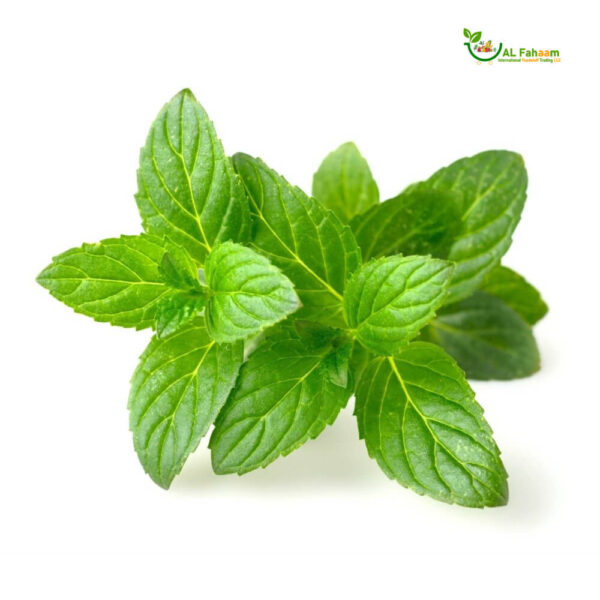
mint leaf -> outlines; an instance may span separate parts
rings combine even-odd
[[[260,467],[265,467],[279,456],[288,454],[310,439],[318,436],[328,424],[332,424],[352,393],[352,386],[342,387],[331,379],[330,357],[338,351],[329,344],[316,348],[302,340],[285,337],[281,340],[268,339],[252,354],[242,368],[235,389],[218,418],[210,441],[213,469],[217,474],[234,473],[242,474]]]
[[[457,264],[453,279],[446,302],[456,301],[469,295],[482,285],[488,273],[496,266],[511,244],[513,232],[519,220],[526,197],[527,176],[522,157],[515,153],[507,151],[486,151],[468,158],[461,159],[438,171],[425,182],[417,185],[417,189],[433,189],[443,191],[457,191],[463,194],[462,226],[446,258]]]
[[[508,267],[499,265],[489,273],[481,290],[497,297],[514,310],[529,324],[533,325],[543,318],[548,311],[548,307],[542,298],[540,292],[523,277]]]
[[[130,418],[130,428],[133,433],[134,447],[145,470],[156,483],[165,488],[169,487],[173,479],[180,471],[189,454],[194,451],[219,412],[234,384],[242,359],[242,342],[231,345],[217,345],[209,336],[201,317],[182,330],[164,339],[153,338],[143,354],[133,377],[129,400]]]
[[[250,225],[247,200],[208,116],[189,90],[182,90],[160,112],[152,126],[145,145],[141,151],[136,200],[146,231],[160,235],[167,235],[175,243],[186,249],[201,265],[213,245],[226,240],[244,241],[248,237]]]
[[[120,326],[140,329],[152,326],[158,302],[170,293],[159,272],[159,264],[164,253],[162,240],[149,235],[140,235],[106,239],[94,244],[84,244],[80,247],[71,249],[55,257],[50,265],[38,275],[37,281],[56,298],[80,313],[91,317],[98,321]]]
[[[264,466],[322,433],[356,390],[359,432],[385,472],[402,484],[441,500],[471,506],[495,506],[507,502],[506,475],[489,429],[462,372],[444,348],[476,379],[508,379],[527,375],[539,369],[539,353],[529,325],[541,319],[548,309],[537,290],[519,275],[501,264],[525,202],[527,176],[521,157],[513,152],[492,151],[461,159],[383,203],[367,163],[353,143],[344,144],[327,156],[313,177],[313,200],[261,161],[241,153],[228,159],[207,115],[188,89],[181,91],[160,112],[141,151],[136,199],[146,233],[82,245],[60,255],[37,277],[40,284],[76,311],[116,325],[157,330],[133,375],[129,404],[134,445],[144,469],[156,483],[167,489],[212,423],[216,424],[209,444],[216,473],[243,473]],[[482,37],[465,28],[462,33],[472,42]]]
[[[293,338],[301,337],[307,344],[316,347],[320,347],[329,342],[342,332],[338,329],[328,327],[316,322],[309,321],[298,319],[292,320],[293,326],[290,332]]]
[[[375,356],[361,344],[356,339],[353,344],[349,362],[349,368],[355,382],[359,382],[361,375],[368,364]]]
[[[328,208],[335,212],[342,222],[347,223],[355,216],[365,211],[379,202],[379,193],[377,185],[373,178],[367,162],[360,153],[354,143],[349,142],[342,145],[326,157],[313,177],[312,196]]]
[[[389,477],[420,494],[426,494],[438,500],[473,507],[497,506],[506,504],[508,496],[507,477],[489,427],[484,419],[482,409],[474,400],[474,395],[457,364],[436,345],[416,342],[408,346],[397,357],[378,357],[372,360],[363,373],[356,392],[356,414],[360,437],[365,440],[369,454]]]
[[[195,293],[189,292],[178,292],[164,298],[159,301],[156,313],[156,328],[157,336],[161,338],[172,334],[197,317],[204,307],[206,303],[206,297],[204,293],[200,291]]]
[[[282,320],[299,307],[299,300],[289,279],[266,258],[249,248],[230,242],[226,242],[215,247],[208,257],[205,268],[205,274],[210,296],[207,307],[207,324],[211,336],[219,342],[228,342],[248,337]]]
[[[471,32],[466,28],[464,28],[463,32],[465,37],[470,38],[471,36]]]
[[[244,184],[250,198],[255,224],[252,246],[266,256],[286,274],[294,284],[304,308],[296,314],[298,318],[317,320],[333,326],[344,326],[342,302],[346,279],[361,265],[360,251],[349,227],[343,225],[335,215],[288,182],[261,161],[244,154],[236,154],[233,158],[234,165]]]
[[[442,260],[419,256],[394,256],[373,260],[368,263],[355,273],[348,283],[344,301],[346,318],[349,326],[354,330],[359,341],[368,349],[379,354],[394,354],[412,338],[418,334],[419,330],[433,318],[435,311],[442,303],[453,270],[452,265]]]
[[[415,254],[430,254],[443,258],[448,252],[461,227],[462,205],[462,195],[456,192],[427,189],[413,189],[404,192],[395,197],[375,206],[363,214],[355,217],[350,223],[351,227],[362,252],[363,260],[399,253],[408,255]]]
[[[166,241],[165,243],[166,251],[160,263],[159,270],[164,280],[169,286],[186,291],[193,290],[199,290],[201,287],[198,276],[198,269],[191,257],[185,250]]]
[[[481,38],[482,33],[480,32],[476,32],[472,34],[470,41],[470,43],[474,43],[478,42]]]
[[[515,311],[497,298],[483,292],[476,292],[473,296],[460,302],[444,307],[423,333],[423,337],[442,346],[458,363],[469,378],[480,380],[508,380],[528,376],[539,370],[540,360],[538,349],[530,327]]]
[[[345,342],[328,355],[324,362],[328,377],[330,382],[343,388],[347,388],[350,376],[350,358],[353,346],[351,342]]]

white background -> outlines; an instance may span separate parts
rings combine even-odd
[[[598,222],[598,18],[596,2],[257,2],[5,2],[0,16],[2,252],[0,486],[0,593],[4,598],[211,597],[395,597],[444,598],[549,597],[598,598],[599,483]],[[470,510],[419,497],[385,478],[358,440],[351,405],[319,439],[262,471],[240,477],[214,475],[203,444],[167,493],[145,477],[131,444],[126,407],[129,378],[150,335],[96,323],[53,300],[33,279],[52,257],[66,248],[141,229],[134,200],[136,162],[149,126],[162,104],[183,87],[191,87],[211,116],[228,152],[254,153],[308,191],[312,173],[326,153],[344,141],[354,140],[368,159],[385,198],[460,157],[496,147],[523,153],[530,177],[529,198],[506,263],[518,269],[543,291],[552,311],[536,328],[543,361],[542,372],[528,379],[503,383],[473,383],[510,471],[510,502],[506,508]],[[560,49],[562,64],[476,64],[463,47],[463,26],[509,46]]]

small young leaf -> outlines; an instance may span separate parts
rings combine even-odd
[[[265,467],[279,456],[288,454],[310,439],[317,437],[329,423],[331,425],[352,394],[352,384],[344,388],[332,381],[329,361],[332,353],[339,352],[328,344],[315,348],[306,344],[302,339],[267,339],[249,358],[242,368],[234,391],[217,419],[210,441],[213,469],[217,474],[234,473],[242,474],[260,467]]]
[[[373,207],[365,213],[354,218],[350,223],[351,227],[362,252],[363,260],[400,253],[407,255],[430,254],[442,258],[447,254],[461,226],[462,206],[462,195],[455,192],[430,189],[412,189],[404,192],[395,197]]]
[[[184,247],[197,262],[203,264],[206,255],[215,243],[228,240],[243,241],[248,238],[250,225],[248,203],[241,185],[206,113],[189,90],[182,90],[160,112],[152,126],[145,145],[141,150],[136,199],[145,230],[160,235],[167,235],[174,243]]]
[[[197,317],[206,304],[206,297],[204,293],[200,291],[195,293],[187,292],[179,292],[161,299],[158,305],[156,317],[156,330],[158,338],[163,338],[175,332]]]
[[[313,177],[312,196],[328,208],[334,211],[343,223],[347,223],[355,216],[365,211],[379,202],[379,193],[377,185],[373,178],[367,162],[360,153],[355,144],[349,142],[342,145],[326,157]]]
[[[519,274],[507,267],[500,265],[490,272],[481,290],[497,297],[514,310],[532,326],[545,316],[548,311],[548,307],[542,298],[538,290]]]
[[[304,320],[294,319],[291,331],[292,337],[296,338],[300,337],[311,347],[320,347],[331,342],[335,338],[341,334],[340,330],[323,325],[319,323]],[[295,316],[293,314],[292,320]]]
[[[481,407],[475,402],[473,393],[456,363],[440,348],[431,344],[417,342],[409,345],[397,357],[377,357],[372,360],[363,373],[356,392],[356,414],[360,437],[365,440],[369,455],[376,460],[386,475],[420,494],[426,494],[438,500],[470,507],[498,506],[506,504],[508,496],[507,476]]]
[[[184,249],[166,241],[166,251],[161,261],[159,268],[161,274],[165,282],[172,287],[186,291],[193,290],[199,290],[201,286],[198,277],[198,269],[191,257]]]
[[[84,244],[80,247],[71,249],[55,257],[52,263],[41,272],[37,278],[38,283],[50,291],[53,296],[78,312],[91,317],[98,321],[120,326],[140,329],[152,326],[159,301],[170,293],[169,287],[164,283],[159,271],[159,264],[164,253],[163,240],[144,234],[139,236],[123,236],[119,238],[103,240],[95,244]]]
[[[507,380],[529,376],[539,370],[540,364],[539,352],[530,327],[514,310],[495,297],[483,292],[477,292],[470,297],[460,302],[444,307],[437,316],[423,332],[423,339],[439,344],[454,358],[465,372],[468,378],[479,380]]]
[[[476,32],[472,34],[470,41],[470,43],[474,43],[478,42],[481,38],[482,33],[480,32]]]
[[[242,342],[229,345],[217,345],[209,336],[201,317],[181,330],[165,339],[153,338],[143,354],[133,377],[129,400],[130,418],[130,427],[133,433],[134,447],[145,470],[158,485],[168,489],[174,477],[180,472],[189,454],[194,451],[219,412],[235,382],[242,359]]]
[[[353,345],[352,342],[346,342],[338,347],[335,352],[330,353],[324,362],[330,382],[343,388],[347,388],[350,374],[349,369],[349,363]]]
[[[282,320],[299,307],[299,300],[289,279],[266,258],[249,248],[230,242],[226,242],[215,247],[206,259],[205,274],[210,296],[207,306],[206,316],[208,329],[212,337],[219,342],[228,342],[249,337]]]
[[[516,153],[505,151],[487,151],[468,158],[461,159],[438,171],[426,181],[410,188],[460,191],[464,199],[461,229],[446,257],[457,264],[446,302],[452,302],[468,296],[481,286],[489,272],[496,266],[511,244],[512,234],[519,220],[526,197],[527,176],[522,157]]]
[[[466,37],[470,39],[471,36],[471,32],[466,28],[464,28],[463,32],[465,37]]]
[[[368,263],[355,273],[348,283],[344,301],[346,318],[349,326],[356,330],[357,339],[368,349],[378,354],[393,355],[412,338],[416,336],[421,328],[433,318],[436,309],[442,304],[453,269],[451,264],[443,260],[420,256],[403,257],[398,255],[374,260]]]
[[[251,201],[251,207],[256,219],[252,246],[266,256],[286,274],[294,284],[304,307],[295,315],[299,318],[319,321],[332,326],[344,326],[342,302],[346,279],[361,265],[360,251],[349,227],[343,225],[335,215],[265,165],[262,161],[243,154],[236,154],[233,158],[234,165],[245,186]]]

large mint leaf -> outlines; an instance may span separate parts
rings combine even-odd
[[[284,335],[283,339],[269,338],[252,354],[243,366],[235,389],[218,418],[210,442],[213,470],[220,474],[235,472],[241,474],[269,464],[279,456],[288,454],[310,439],[318,436],[328,424],[332,424],[352,393],[352,383],[343,388],[340,384],[338,364],[344,362],[347,356],[345,346],[335,348],[329,343],[316,348],[304,340]],[[340,351],[342,355],[339,361],[335,354]]]
[[[427,189],[413,189],[404,192],[395,197],[373,207],[364,214],[355,217],[350,223],[351,227],[362,252],[363,260],[400,253],[407,255],[431,254],[441,258],[445,257],[461,227],[462,205],[462,195],[456,192]]]
[[[202,317],[168,338],[161,339],[154,337],[143,354],[133,377],[129,400],[130,422],[135,449],[145,470],[156,483],[165,488],[169,487],[173,479],[180,471],[189,454],[194,451],[219,412],[234,384],[242,359],[242,342],[229,345],[218,345],[209,337]]]
[[[292,280],[304,307],[296,316],[320,321],[336,326],[344,326],[342,302],[346,279],[361,265],[360,251],[349,227],[343,225],[333,213],[292,185],[258,159],[242,154],[236,154],[233,158],[235,168],[243,181],[251,201],[251,207],[256,219],[252,246],[266,256]]]
[[[440,345],[454,358],[465,372],[468,378],[479,380],[508,380],[528,376],[539,370],[540,366],[539,352],[530,326],[511,308],[495,297],[483,292],[477,292],[469,298],[441,309],[438,315],[423,332],[423,338]]]
[[[206,313],[207,323],[211,336],[219,342],[228,342],[249,337],[282,320],[299,307],[299,300],[289,279],[266,258],[249,248],[230,242],[226,242],[215,247],[208,257],[205,268],[205,275],[210,297]]]
[[[119,238],[103,240],[94,244],[84,244],[80,247],[71,249],[55,257],[50,265],[38,275],[37,281],[55,297],[78,312],[100,321],[126,327],[146,328],[153,324],[158,302],[171,293],[159,271],[159,265],[164,253],[162,240],[145,234],[138,236],[123,236]]]
[[[243,189],[206,113],[189,90],[183,90],[163,107],[152,126],[145,145],[141,150],[136,199],[146,232],[168,235],[171,240],[186,249],[197,262],[203,264],[206,255],[215,243],[227,240],[244,241],[249,233],[249,210]]]
[[[497,297],[514,310],[532,326],[545,316],[548,311],[548,307],[542,298],[539,291],[523,277],[508,267],[500,265],[492,270],[487,277],[481,290]]]
[[[508,496],[507,477],[489,427],[484,419],[481,407],[475,402],[473,393],[456,363],[440,348],[431,344],[417,342],[411,344],[395,357],[378,357],[372,360],[363,372],[356,393],[356,412],[360,437],[364,439],[370,456],[375,458],[383,471],[404,486],[442,501],[473,507],[506,505]]]
[[[353,142],[349,142],[342,145],[326,157],[313,177],[312,196],[324,205],[335,212],[344,223],[348,223],[353,217],[365,211],[379,202],[379,190],[367,163]]]
[[[461,192],[463,196],[462,226],[446,258],[456,263],[456,268],[446,302],[456,301],[469,295],[482,285],[488,273],[496,266],[511,244],[513,232],[520,218],[526,196],[527,176],[522,157],[518,154],[507,151],[486,151],[468,158],[463,158],[438,171],[425,182],[417,185],[416,189],[430,189]]]
[[[393,256],[373,260],[365,265],[353,275],[348,283],[344,299],[345,312],[348,325],[355,330],[357,338],[367,348],[375,353],[390,355],[395,353],[412,338],[433,318],[436,309],[442,304],[453,269],[451,264],[445,261],[422,256]]]

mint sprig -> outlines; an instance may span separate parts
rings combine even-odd
[[[499,506],[508,501],[507,476],[489,427],[466,379],[510,379],[529,375],[539,369],[539,354],[531,328],[548,310],[538,291],[519,274],[500,264],[522,213],[528,177],[521,156],[509,151],[489,151],[459,160],[380,204],[378,188],[367,162],[353,143],[345,143],[327,157],[314,175],[312,198],[257,158],[241,153],[228,158],[207,115],[188,89],[181,91],[160,112],[141,151],[136,198],[145,233],[86,244],[60,254],[38,275],[38,282],[75,311],[117,326],[156,330],[132,378],[129,407],[134,446],[144,469],[157,484],[167,489],[213,424],[209,445],[215,473],[248,473],[294,451],[333,423],[354,393],[359,434],[384,472],[404,486],[437,499],[470,507]],[[482,34],[463,30],[470,42]]]

